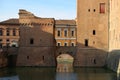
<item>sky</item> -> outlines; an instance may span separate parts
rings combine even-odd
[[[0,0],[0,21],[2,21],[12,18],[17,18],[20,16],[18,15],[19,9],[24,9],[28,11],[33,13],[35,15],[39,17],[49,18],[62,19],[75,19],[76,17],[76,0]]]

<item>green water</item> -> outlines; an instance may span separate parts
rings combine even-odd
[[[119,77],[118,79],[116,73],[113,72],[109,70],[102,68],[74,68],[74,72],[72,73],[57,73],[55,72],[55,68],[47,68],[31,67],[21,67],[17,68],[6,68],[0,69],[0,80],[119,80]]]

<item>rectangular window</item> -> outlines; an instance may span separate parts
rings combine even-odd
[[[93,31],[93,35],[96,35],[96,31],[94,29]]]
[[[30,44],[34,44],[34,39],[32,37],[30,40]]]
[[[72,41],[71,46],[75,46],[75,45]]]
[[[0,28],[0,36],[4,35],[3,34],[2,28]]]
[[[0,48],[2,48],[2,43],[0,43]]]
[[[100,3],[100,13],[105,13],[105,3]]]
[[[6,34],[8,37],[10,34],[10,33],[9,29],[7,29]]]
[[[44,56],[42,56],[42,60],[44,61]]]
[[[85,39],[85,46],[88,46],[88,39]]]
[[[6,42],[9,42],[11,40],[7,39],[6,38]]]
[[[2,42],[2,39],[0,39],[0,42]]]
[[[59,29],[57,32],[57,36],[60,37],[61,35],[61,31]]]
[[[74,35],[74,31],[72,29],[71,34],[72,38]]]
[[[59,42],[58,41],[57,46],[61,46],[61,43]]]
[[[29,59],[29,56],[27,56],[27,59]]]
[[[64,36],[67,37],[67,32],[69,31],[65,30],[64,31]]]
[[[17,30],[13,29],[13,36],[16,36],[16,31]]]
[[[64,43],[64,46],[67,46],[67,43]]]
[[[93,60],[94,64],[96,64],[96,59]]]

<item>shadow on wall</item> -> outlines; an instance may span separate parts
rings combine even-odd
[[[96,48],[91,46],[86,46],[83,44],[79,43],[78,42],[76,47],[63,47],[65,46],[56,47],[54,34],[55,36],[54,27],[52,26],[47,26],[37,25],[32,26],[34,27],[25,26],[21,26],[20,31],[20,46],[17,61],[17,66],[55,66],[57,65],[56,61],[56,57],[61,54],[63,53],[67,53],[73,56],[74,58],[74,66],[76,66],[81,67],[79,66],[88,67],[102,67],[106,65],[108,54],[107,50],[99,49]]]
[[[2,53],[0,53],[0,57],[1,55],[0,60],[1,60],[0,63],[1,65],[0,66],[3,67],[9,66],[10,67],[15,67],[16,65],[17,58],[18,48],[14,47],[3,47],[2,49]]]
[[[56,47],[54,36],[54,31],[53,27],[49,26],[45,27],[46,26],[36,25],[34,26],[36,27],[22,26],[20,29],[20,47],[17,49],[19,49],[17,53],[17,66],[56,66],[56,57],[61,54],[63,53],[67,53],[73,56],[74,58],[74,66],[81,67],[79,66],[88,67],[102,67],[108,65],[108,67],[116,71],[118,67],[119,59],[119,50],[113,51],[109,53],[107,50],[99,49],[96,48],[91,46],[85,46],[84,44],[78,43],[77,42],[77,46],[73,47]],[[30,39],[33,39],[33,41],[30,41]],[[10,59],[13,59],[11,56]]]
[[[88,46],[83,45],[85,44],[77,43],[77,46],[73,47],[66,47],[62,46],[60,47],[56,47],[56,56],[57,56],[63,53],[66,53],[74,57],[74,66],[77,67],[101,67],[106,66],[107,62],[106,64],[108,54],[107,50],[98,49],[94,47]]]
[[[18,53],[17,64],[17,66],[55,66],[55,54],[54,50],[55,52],[55,47],[54,32],[53,33],[54,29],[53,28],[55,27],[50,25],[48,26],[38,24],[34,24],[34,25],[30,27],[30,26],[25,25],[20,27],[20,45]]]
[[[114,50],[110,52],[108,56],[107,63],[107,67],[118,73],[120,73],[120,50]]]

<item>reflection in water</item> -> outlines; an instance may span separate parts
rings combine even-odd
[[[117,73],[117,80],[120,80],[120,73]]]
[[[19,80],[19,77],[17,76],[12,76],[8,77],[1,77],[0,80]]]
[[[56,73],[56,80],[78,80],[76,74],[74,73]]]
[[[72,73],[57,73],[55,72],[55,68],[44,68],[28,67],[23,67],[21,68],[8,68],[0,69],[0,80],[120,80],[119,76],[118,78],[116,74],[117,73],[112,72],[112,71],[101,68],[77,68],[73,69],[76,70]]]

